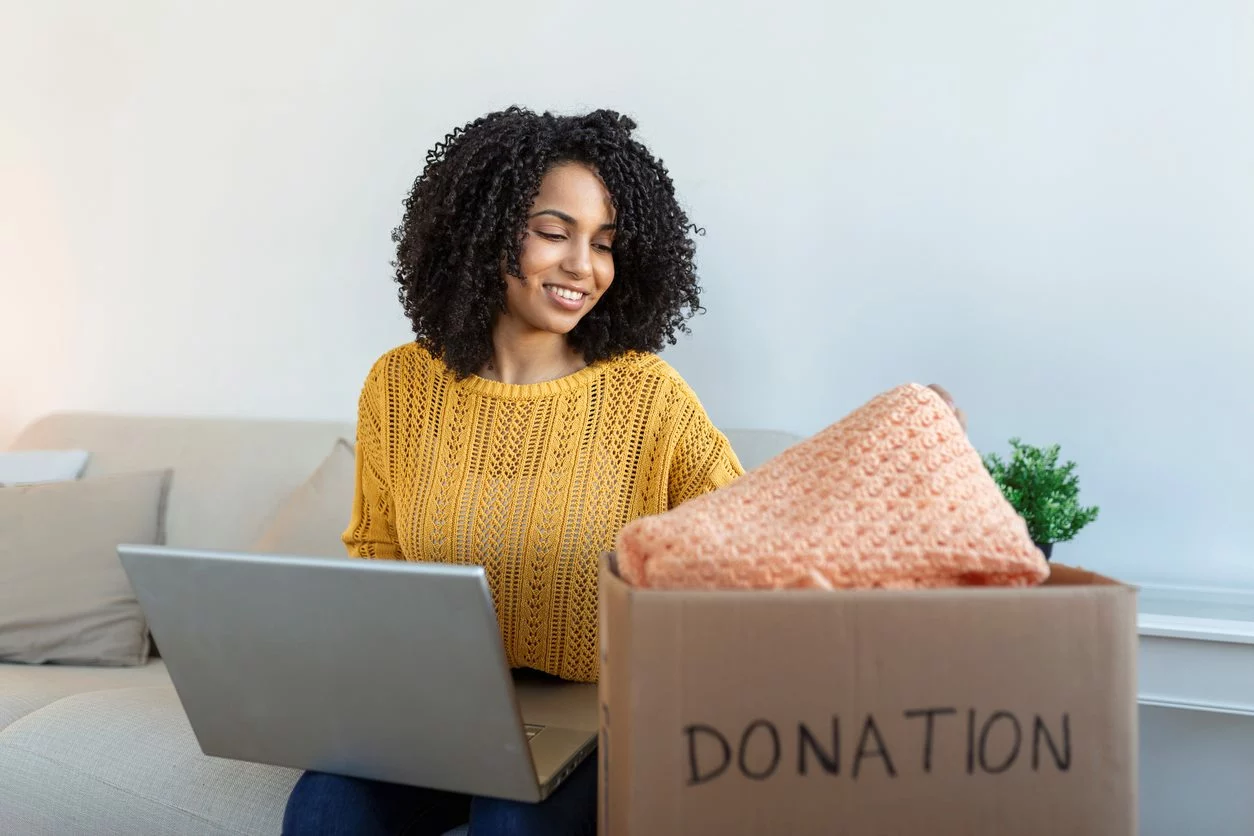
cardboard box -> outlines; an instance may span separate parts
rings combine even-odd
[[[793,834],[1017,836],[1077,834],[1132,836],[1136,831],[1137,742],[1135,589],[1105,578],[1055,564],[1049,584],[1030,589],[972,588],[920,591],[685,592],[635,589],[616,576],[610,555],[601,568],[600,833],[604,836],[662,836],[666,834]]]

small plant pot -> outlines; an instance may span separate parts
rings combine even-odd
[[[1051,559],[1052,555],[1053,543],[1034,543],[1041,551],[1047,561]]]

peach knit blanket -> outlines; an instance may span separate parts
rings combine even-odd
[[[618,566],[623,579],[638,586],[665,588],[922,588],[975,585],[1026,586],[1042,582],[1049,574],[1048,564],[1031,539],[1023,520],[1001,494],[952,411],[936,392],[912,383],[884,393],[850,415],[719,490],[695,498],[663,514],[638,519],[625,526],[617,538]]]

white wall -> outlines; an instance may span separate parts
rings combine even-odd
[[[781,0],[767,4],[652,0],[612,4],[236,2],[8,2],[0,39],[0,445],[36,413],[59,408],[351,419],[359,382],[374,356],[409,337],[389,275],[390,231],[427,148],[454,125],[511,102],[564,111],[608,104],[636,115],[645,138],[668,162],[695,220],[709,230],[699,249],[709,312],[669,358],[691,380],[717,422],[815,432],[880,390],[910,379],[945,382],[969,410],[977,445],[998,450],[1012,434],[1040,443],[1058,441],[1080,464],[1085,498],[1103,506],[1102,520],[1058,554],[1131,579],[1254,585],[1254,396],[1254,12],[1247,0],[1063,0],[1047,3]]]

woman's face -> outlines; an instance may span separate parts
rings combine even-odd
[[[506,316],[526,330],[565,335],[594,307],[614,280],[613,246],[615,217],[609,193],[596,173],[585,165],[570,163],[554,167],[544,177],[529,216],[519,258],[522,277],[506,276]]]

